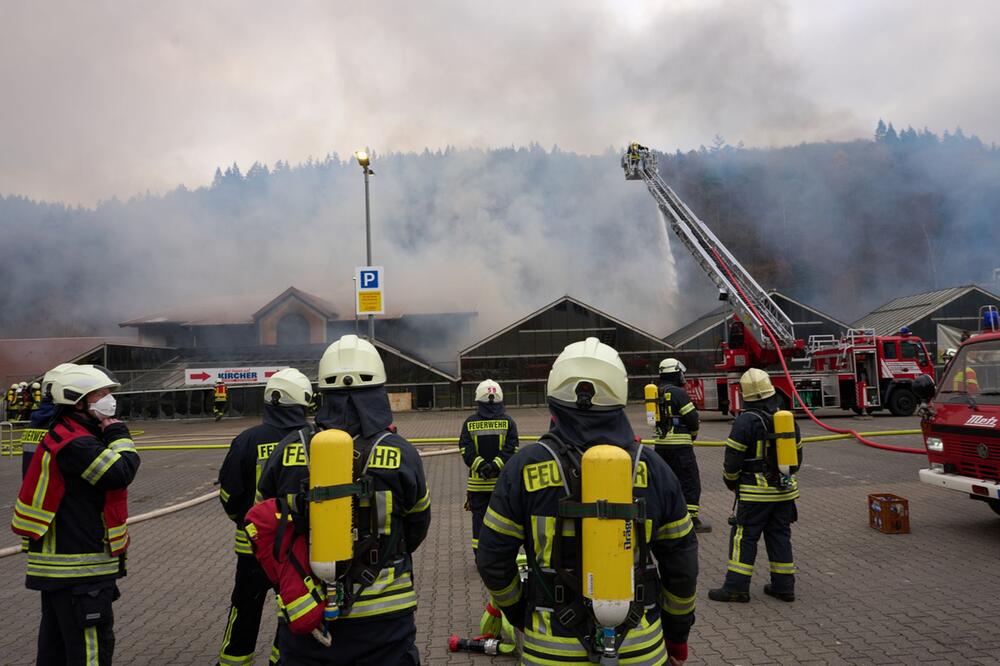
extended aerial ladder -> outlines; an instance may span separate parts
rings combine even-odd
[[[735,314],[728,343],[723,343],[723,361],[716,367],[728,371],[741,371],[751,367],[765,367],[778,362],[777,352],[765,330],[765,326],[771,330],[786,356],[803,356],[805,343],[795,338],[792,321],[758,284],[715,235],[659,176],[656,156],[646,147],[633,142],[621,160],[627,180],[643,180],[664,215],[665,221],[720,290],[720,296],[734,305]],[[752,302],[754,308],[749,307],[748,302]]]

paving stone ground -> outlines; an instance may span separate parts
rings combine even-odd
[[[703,485],[703,514],[717,529],[701,538],[698,619],[690,637],[691,664],[1000,664],[1000,636],[996,619],[1000,606],[1000,520],[985,505],[918,483],[916,471],[927,463],[923,456],[876,451],[851,442],[807,443],[798,522],[792,528],[798,569],[797,602],[788,605],[761,594],[767,575],[766,555],[761,544],[750,604],[722,605],[707,601],[706,590],[721,583],[725,567],[731,495],[721,483],[722,448],[698,448]],[[231,550],[232,528],[216,501],[133,526],[129,576],[120,583],[124,597],[116,604],[117,664],[212,664],[223,632],[235,560]],[[473,635],[483,608],[484,594],[471,558],[469,514],[463,511],[465,470],[458,455],[443,455],[424,459],[433,502],[433,523],[427,540],[416,555],[418,641],[425,664],[513,663],[508,659],[449,654],[445,645],[450,634]],[[210,492],[223,450],[145,452],[138,479],[130,491],[133,515]],[[5,629],[0,635],[0,664],[32,664],[39,611],[38,595],[23,588],[23,557],[0,558],[0,604]],[[223,443],[251,421],[149,422],[134,425],[145,430],[139,444]],[[885,535],[868,528],[866,498],[872,492],[891,492],[910,499],[911,535]],[[409,437],[456,436],[464,411],[398,414],[399,431]],[[877,417],[866,421],[835,415],[831,422],[870,431],[917,427],[916,418]],[[20,472],[14,460],[0,460],[0,506],[9,515]],[[522,434],[542,433],[548,418],[545,409],[513,409]],[[267,645],[274,629],[273,604],[267,604],[256,663],[266,664]],[[703,427],[703,439],[723,439],[728,431],[728,419],[710,418]],[[886,443],[919,448],[919,437],[892,437]],[[629,409],[638,434],[647,434],[639,407]],[[818,428],[800,418],[804,434],[819,434]],[[0,547],[17,543],[13,535],[0,539]]]

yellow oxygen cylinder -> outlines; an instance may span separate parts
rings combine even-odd
[[[313,573],[330,584],[336,579],[336,562],[353,558],[352,517],[352,496],[347,496],[334,499],[310,500],[309,513],[310,541],[310,565]],[[350,435],[342,430],[331,429],[319,432],[312,438],[309,451],[309,483],[311,492],[318,488],[353,484],[353,441]]]
[[[647,423],[650,427],[654,427],[659,420],[659,388],[654,384],[647,384],[644,388],[644,393]]]
[[[615,627],[626,620],[630,603],[634,597],[634,559],[635,537],[633,520],[584,517],[582,521],[582,586],[585,597],[591,599],[596,620],[603,627]],[[617,504],[632,504],[633,482],[632,459],[624,449],[609,445],[596,445],[587,450],[582,457],[581,502],[587,505],[600,501]]]
[[[794,416],[789,410],[780,410],[775,413],[773,419],[776,441],[777,462],[780,473],[785,476],[791,476],[791,467],[799,465],[795,434]]]

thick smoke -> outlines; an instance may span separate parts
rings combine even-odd
[[[679,323],[675,276],[656,208],[642,184],[624,182],[617,151],[589,157],[534,148],[516,150],[450,150],[434,153],[389,155],[373,161],[372,202],[374,263],[386,266],[388,313],[478,311],[469,343],[567,293],[661,335]],[[37,336],[107,330],[115,322],[173,307],[225,300],[246,304],[249,296],[258,296],[257,307],[293,284],[342,306],[342,316],[351,317],[354,267],[365,262],[363,177],[357,164],[332,158],[288,170],[283,164],[271,172],[257,165],[244,176],[231,167],[211,188],[102,204],[93,210],[66,209],[14,199],[0,200],[11,243],[4,243],[2,266],[18,265],[20,256],[39,258],[42,262],[10,273],[1,306],[6,314],[0,334]],[[436,341],[414,341],[413,348],[433,347]]]

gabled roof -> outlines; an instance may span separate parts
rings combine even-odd
[[[609,320],[622,327],[630,330],[637,334],[646,338],[660,347],[669,348],[666,343],[653,335],[568,295],[564,295],[489,336],[472,344],[459,352],[460,356],[518,327],[522,324],[564,302],[568,302],[584,308]]]
[[[257,321],[279,305],[290,298],[294,298],[298,300],[315,311],[326,319],[337,319],[337,313],[333,304],[326,300],[298,289],[293,286],[291,286],[258,310],[251,316],[253,321]]]
[[[680,347],[701,335],[724,323],[727,317],[729,308],[725,305],[721,305],[666,336],[663,340],[674,347]],[[802,308],[832,322],[845,329],[849,328],[847,324],[827,314],[801,302],[779,291],[771,289],[767,294],[773,298],[777,297]]]
[[[458,382],[459,378],[451,375],[438,368],[433,366],[428,363],[417,358],[410,353],[388,345],[380,341],[376,338],[373,343],[376,347],[395,355],[423,368],[440,376],[446,380],[452,382]],[[391,377],[387,383],[392,384]]]
[[[888,335],[896,332],[905,326],[910,326],[956,299],[974,291],[979,292],[986,298],[1000,301],[997,296],[975,285],[966,285],[956,287],[906,296],[889,301],[852,324],[853,328],[874,328],[877,335]]]

